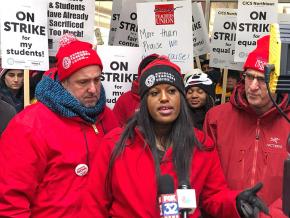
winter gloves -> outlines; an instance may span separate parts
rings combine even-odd
[[[239,215],[243,218],[254,218],[259,216],[257,216],[259,212],[260,211],[261,211],[268,215],[269,215],[269,211],[265,203],[255,194],[262,188],[263,184],[262,183],[258,183],[258,184],[251,188],[243,191],[237,196],[236,201],[237,209],[239,213]]]

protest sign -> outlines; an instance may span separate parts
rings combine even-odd
[[[243,64],[242,62],[234,62],[235,47],[236,33],[237,21],[236,23],[237,15],[237,9],[217,9],[216,11],[211,42],[211,46],[210,61],[209,66],[219,68],[224,68],[236,70],[242,70]]]
[[[281,24],[290,24],[290,14],[278,14],[278,23]]]
[[[209,40],[207,28],[202,8],[201,3],[194,2],[193,4],[192,2],[192,22],[193,42],[193,53],[194,57],[209,53],[210,51]]]
[[[54,57],[58,49],[59,40],[62,35],[66,33],[71,33],[75,35],[79,40],[88,42],[93,44],[94,34],[95,6],[95,0],[76,0],[72,1],[64,0],[48,0],[48,9],[47,13],[48,19],[48,28],[49,50],[49,55]]]
[[[117,28],[119,24],[120,13],[121,11],[122,5],[122,1],[124,0],[113,0],[112,9],[112,14],[110,24],[110,30],[109,34],[108,45],[112,45],[114,44],[114,40]]]
[[[168,56],[170,60],[180,66],[182,73],[192,72],[193,66],[193,50],[192,27],[192,14],[191,1],[174,1],[170,2],[146,3],[137,3],[138,25],[139,46],[143,49],[144,56],[155,53]]]
[[[47,23],[47,17],[42,15],[47,13],[46,1],[40,0],[33,0],[21,1],[11,0],[1,5],[1,41],[2,63],[2,68],[17,69],[43,70],[48,70],[49,65],[48,56]]]
[[[124,46],[137,47],[138,45],[138,40],[137,33],[138,29],[137,24],[136,2],[138,2],[138,0],[123,0],[118,26],[116,30],[114,41],[114,45],[117,46]]]
[[[124,46],[137,47],[138,45],[138,31],[137,20],[136,3],[147,2],[154,2],[157,0],[123,0],[122,2],[122,6],[119,20],[119,24],[116,30],[114,42],[115,47],[116,46]]]
[[[235,51],[236,49],[234,60],[237,62],[244,62],[247,57],[249,52],[253,50],[256,46],[256,41],[261,37],[267,34],[269,34],[270,30],[270,23],[277,23],[278,4],[278,0],[239,0],[238,4],[237,27],[236,36]]]
[[[124,93],[131,89],[132,81],[137,79],[138,66],[141,61],[142,57],[142,50],[138,47],[133,47],[111,46],[98,46],[97,51],[101,59],[103,64],[102,83],[105,89],[106,95],[106,102],[108,107],[113,108],[118,98]]]

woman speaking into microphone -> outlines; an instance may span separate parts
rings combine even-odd
[[[165,173],[173,177],[174,191],[184,182],[188,183],[191,189],[195,190],[197,208],[188,216],[196,218],[201,216],[201,209],[212,217],[233,218],[243,216],[257,209],[266,211],[261,200],[255,196],[260,187],[241,192],[229,190],[225,181],[221,168],[219,159],[212,140],[199,130],[193,128],[187,106],[183,81],[180,68],[165,57],[161,56],[146,66],[142,72],[139,84],[140,107],[124,129],[117,128],[107,134],[98,150],[91,167],[92,179],[88,185],[91,189],[85,198],[94,198],[95,205],[87,205],[84,209],[84,217],[96,217],[151,218],[160,217],[160,211],[158,203],[158,188],[160,179]]]

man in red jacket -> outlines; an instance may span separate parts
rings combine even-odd
[[[274,218],[287,217],[282,214],[281,205],[283,168],[283,162],[287,157],[286,146],[287,137],[290,131],[290,125],[282,116],[273,105],[266,88],[264,70],[264,65],[268,63],[269,53],[269,34],[258,40],[256,49],[250,53],[244,65],[244,78],[234,91],[229,102],[218,106],[211,109],[206,116],[204,127],[205,131],[213,138],[216,144],[225,176],[230,188],[237,189],[243,189],[251,186],[258,182],[262,182],[264,187],[259,194],[262,199],[266,202],[270,209],[270,213]],[[290,108],[288,104],[289,94],[271,94],[281,109],[290,117]]]
[[[0,144],[0,217],[42,218],[59,217],[83,217],[80,213],[84,200],[84,193],[87,188],[87,181],[90,176],[90,164],[94,158],[96,150],[105,133],[118,125],[113,113],[106,106],[105,92],[100,80],[102,68],[102,62],[91,44],[77,40],[73,35],[67,34],[62,37],[57,55],[57,67],[47,72],[36,88],[36,97],[38,102],[26,108],[12,119],[2,136]]]

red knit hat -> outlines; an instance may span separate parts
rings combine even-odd
[[[155,54],[151,54],[147,56],[143,59],[141,61],[139,64],[138,69],[138,75],[137,79],[133,81],[131,89],[132,92],[137,94],[139,89],[139,78],[140,80],[142,70],[150,63],[154,60],[159,57],[159,55],[154,53]]]
[[[255,50],[254,50],[250,53],[249,54],[245,63],[244,64],[244,70],[248,69],[248,68],[256,70],[262,73],[264,73],[264,67],[267,63],[268,65],[269,55],[269,49],[270,35],[266,35],[261,38],[257,40],[257,46]]]
[[[92,44],[85,42],[77,40],[75,36],[71,34],[66,34],[61,37],[59,44],[59,49],[56,55],[59,80],[61,81],[65,79],[71,75],[76,71],[84,67],[91,65],[99,65],[102,71],[103,68],[101,60],[95,50],[92,49]]]
[[[151,54],[147,56],[143,59],[142,60],[139,65],[138,68],[138,79],[140,79],[141,73],[144,68],[150,63],[154,60],[158,58],[159,56],[158,54],[154,53],[152,54]]]

